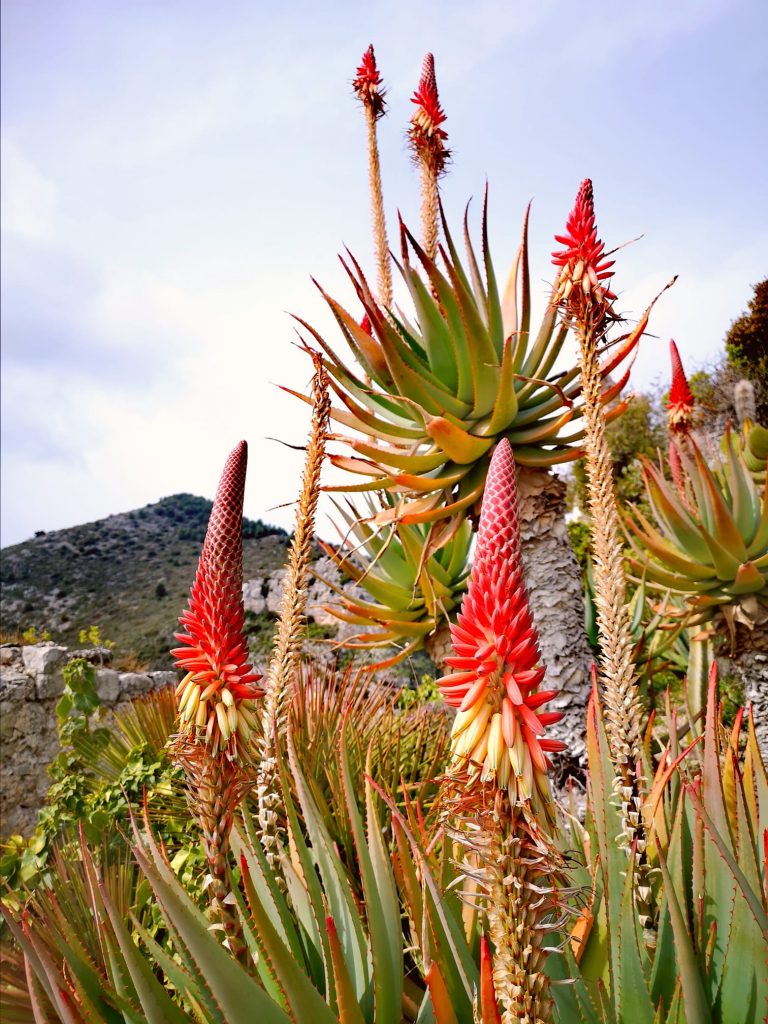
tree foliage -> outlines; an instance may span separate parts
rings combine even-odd
[[[764,423],[768,422],[768,277],[753,286],[753,296],[748,305],[748,311],[733,322],[726,335],[725,342],[728,364],[755,384],[757,421]]]

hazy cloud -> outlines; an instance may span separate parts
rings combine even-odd
[[[47,240],[53,235],[57,193],[56,185],[39,170],[24,154],[16,142],[10,138],[4,138],[0,140],[1,166],[0,178],[1,212],[0,220],[2,231],[28,239]]]

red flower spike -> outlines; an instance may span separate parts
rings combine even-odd
[[[363,56],[352,84],[356,94],[363,104],[371,110],[375,118],[381,117],[385,110],[385,91],[382,87],[382,79],[377,67],[373,46],[369,45]]]
[[[229,456],[220,480],[187,609],[179,619],[185,631],[175,635],[182,645],[172,651],[178,667],[186,672],[176,691],[179,700],[180,736],[189,741],[206,743],[213,755],[222,750],[233,760],[249,760],[249,738],[257,722],[251,703],[263,693],[257,684],[260,677],[251,670],[244,631],[244,610],[242,596],[242,516],[248,445],[242,440]]]
[[[670,355],[672,367],[672,381],[667,409],[669,431],[680,434],[689,434],[692,428],[694,415],[695,400],[689,386],[675,341],[670,339]]]
[[[482,505],[475,558],[468,587],[456,624],[451,627],[455,656],[446,660],[457,671],[437,680],[447,704],[459,708],[452,730],[453,766],[510,791],[511,798],[535,802],[540,798],[548,802],[547,762],[543,752],[561,749],[560,742],[542,739],[546,726],[560,719],[559,712],[539,712],[558,692],[537,689],[543,678],[537,635],[533,624],[523,577],[514,456],[509,442],[504,438],[497,446],[491,459]]]
[[[424,57],[419,84],[410,101],[417,106],[412,116],[408,133],[411,144],[417,159],[424,162],[437,174],[443,173],[451,152],[444,145],[448,133],[440,127],[446,121],[446,116],[440,104],[436,80],[433,54],[429,53]]]
[[[614,261],[605,259],[604,244],[597,236],[592,181],[587,178],[581,183],[574,206],[567,219],[565,235],[555,235],[555,240],[566,248],[552,253],[553,264],[562,269],[558,282],[555,298],[558,303],[563,302],[568,310],[575,313],[579,305],[586,301],[594,301],[603,306],[606,312],[610,311],[612,302],[616,297],[607,284],[613,274]]]

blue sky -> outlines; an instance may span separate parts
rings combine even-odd
[[[594,178],[600,232],[610,247],[640,234],[644,237],[621,253],[615,280],[623,311],[635,315],[675,272],[680,280],[659,305],[635,366],[632,383],[640,389],[666,373],[666,340],[675,337],[691,370],[715,359],[725,331],[768,269],[768,151],[764,130],[768,6],[761,0],[653,0],[633,5],[509,0],[465,2],[295,3],[115,0],[4,0],[2,94],[2,544],[142,505],[179,490],[211,495],[227,452],[241,436],[251,444],[246,513],[288,525],[302,459],[266,437],[302,442],[307,412],[274,384],[307,385],[308,365],[296,348],[288,311],[297,312],[335,338],[328,316],[309,279],[311,273],[342,300],[352,302],[335,255],[344,243],[371,266],[363,123],[349,87],[360,54],[372,41],[389,90],[389,114],[380,127],[385,194],[391,234],[397,209],[417,224],[418,184],[403,143],[412,92],[424,52],[433,51],[455,161],[442,189],[451,221],[491,182],[491,245],[499,273],[513,257],[525,203],[533,197],[531,264],[535,283],[551,280],[549,253],[582,177]]]

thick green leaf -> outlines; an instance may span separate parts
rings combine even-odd
[[[659,865],[664,882],[665,898],[669,913],[674,937],[677,969],[679,973],[686,1013],[689,1022],[699,1024],[710,1024],[712,1017],[700,976],[696,957],[685,921],[663,853],[659,849],[658,854]]]
[[[393,884],[388,858],[383,861],[377,856],[378,877],[366,840],[362,821],[357,805],[356,793],[349,762],[345,728],[342,723],[342,729],[339,765],[347,814],[350,822],[365,900],[365,911],[368,924],[373,971],[374,1013],[377,1024],[399,1024],[401,1015],[403,967],[400,919],[396,902],[392,913]],[[375,820],[368,822],[369,834],[379,826]]]
[[[365,1000],[372,997],[372,982],[369,955],[364,929],[350,890],[344,867],[340,862],[326,824],[318,810],[298,761],[291,736],[289,736],[288,750],[291,770],[301,806],[303,817],[311,842],[311,852],[321,876],[323,891],[339,934],[346,964],[355,985],[356,997],[366,1012]]]
[[[143,837],[134,823],[135,838],[134,855],[152,887],[163,910],[178,932],[206,979],[210,996],[220,1009],[227,1024],[252,1024],[255,1014],[266,1024],[287,1024],[290,1019],[266,994],[262,988],[247,974],[213,935],[204,916],[190,899],[168,867],[149,833]]]
[[[261,954],[269,963],[284,995],[292,1020],[299,1024],[304,1021],[311,1021],[320,1024],[334,1024],[335,1016],[310,981],[302,965],[297,962],[293,951],[282,939],[275,928],[269,914],[261,903],[256,888],[252,883],[247,859],[244,853],[241,864],[251,918],[256,928]]]

